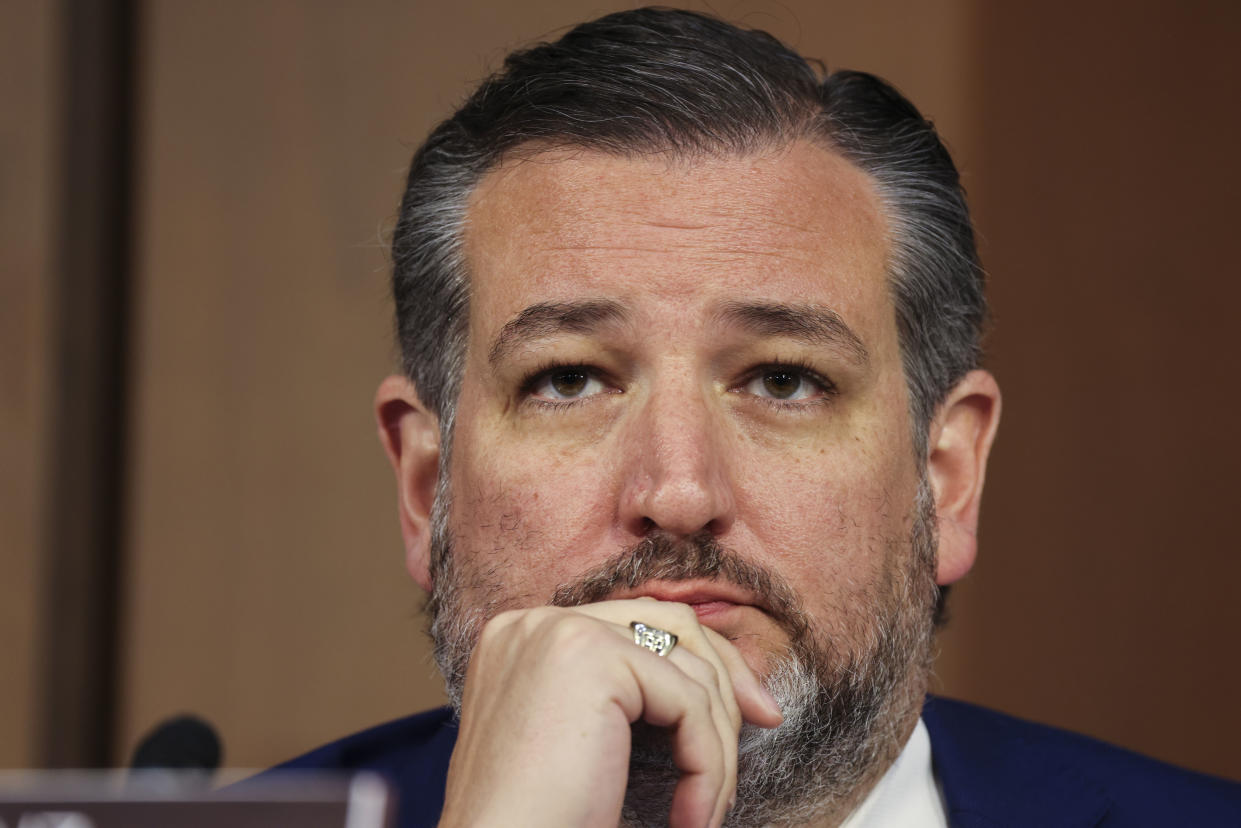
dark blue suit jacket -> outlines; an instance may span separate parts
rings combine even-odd
[[[922,713],[931,737],[933,762],[944,793],[949,824],[955,828],[1113,828],[1177,826],[1241,828],[1241,784],[1192,773],[1089,738],[1024,721],[957,701],[930,697]],[[448,709],[438,709],[384,724],[317,749],[276,769],[373,770],[386,776],[397,789],[400,801],[398,828],[434,827],[442,809],[448,763],[456,737],[456,726]]]

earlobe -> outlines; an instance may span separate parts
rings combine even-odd
[[[987,460],[999,422],[1001,403],[999,388],[993,376],[984,370],[973,370],[954,387],[940,407],[930,430],[927,470],[935,502],[939,540],[937,560],[937,583],[944,585],[952,583],[964,576],[974,564],[977,548],[976,533]]]
[[[414,580],[425,590],[430,590],[430,516],[434,501],[440,459],[438,419],[419,399],[413,382],[403,375],[388,376],[381,384],[374,399],[378,434],[396,476],[399,518],[406,552],[406,566]]]

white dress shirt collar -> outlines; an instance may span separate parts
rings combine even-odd
[[[947,828],[945,810],[933,773],[929,733],[920,717],[914,730],[901,753],[868,795],[843,824],[840,828],[890,828],[895,825],[904,828]]]

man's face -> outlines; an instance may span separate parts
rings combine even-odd
[[[801,141],[780,149],[718,158],[617,157],[585,150],[546,150],[511,159],[485,175],[470,199],[463,242],[470,283],[469,330],[450,452],[442,454],[436,420],[405,376],[385,379],[376,398],[380,435],[397,475],[408,568],[431,594],[432,634],[453,702],[461,705],[467,667],[482,622],[505,610],[646,596],[692,605],[700,623],[728,638],[781,704],[785,721],[772,731],[744,724],[738,744],[736,803],[727,824],[758,825],[847,812],[895,757],[915,723],[929,669],[935,583],[949,584],[970,569],[986,457],[998,422],[999,390],[986,371],[969,371],[944,397],[927,432],[925,465],[916,456],[894,308],[888,291],[889,230],[871,179],[834,153]],[[634,727],[622,814],[625,824],[664,824],[677,771],[663,732]]]
[[[710,537],[740,559],[763,568],[788,585],[809,620],[843,658],[858,655],[869,645],[852,608],[871,606],[908,562],[913,505],[919,482],[893,308],[887,285],[887,229],[871,180],[847,162],[815,144],[799,143],[758,155],[679,161],[556,150],[509,162],[485,177],[471,200],[464,246],[471,284],[469,337],[449,470],[452,499],[447,525],[458,575],[458,606],[497,610],[548,603],[555,593],[646,537]],[[643,583],[609,597],[643,594],[694,604],[702,621],[733,641],[760,676],[790,645],[790,631],[774,619],[762,597],[715,579]]]

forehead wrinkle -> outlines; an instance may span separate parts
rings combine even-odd
[[[606,324],[628,321],[629,313],[619,302],[606,299],[590,299],[567,302],[543,302],[528,306],[507,322],[493,341],[488,354],[488,362],[494,366],[523,343],[563,333],[589,334]]]
[[[690,242],[675,242],[649,247],[619,240],[614,244],[597,243],[581,244],[563,244],[545,248],[544,253],[580,253],[665,254],[682,250],[700,253],[702,258],[709,261],[744,261],[750,258],[768,258],[795,261],[815,260],[811,251],[796,249],[783,249],[775,246],[763,247],[741,244],[725,247],[710,247]]]
[[[739,327],[763,336],[784,336],[814,345],[840,348],[858,365],[865,365],[869,359],[869,352],[860,338],[834,310],[817,304],[795,304],[730,301],[722,305],[716,315],[721,322]]]
[[[658,242],[655,251],[671,246],[692,247],[706,245],[746,249],[746,243],[758,233],[771,229],[782,231],[787,235],[772,242],[785,246],[795,245],[795,238],[808,237],[817,241],[822,228],[821,223],[808,222],[803,216],[779,217],[769,212],[753,215],[754,203],[732,204],[717,201],[701,205],[698,209],[676,212],[665,210],[653,216],[649,213],[664,207],[659,201],[622,205],[614,203],[591,204],[576,196],[566,207],[557,208],[544,220],[536,220],[530,210],[524,217],[529,225],[526,236],[545,236],[564,240],[548,245],[548,249],[578,249],[628,247],[623,240],[611,245],[597,241],[599,230],[612,230],[620,222],[629,224],[631,231],[649,231]],[[616,215],[596,215],[600,209],[613,211]]]

